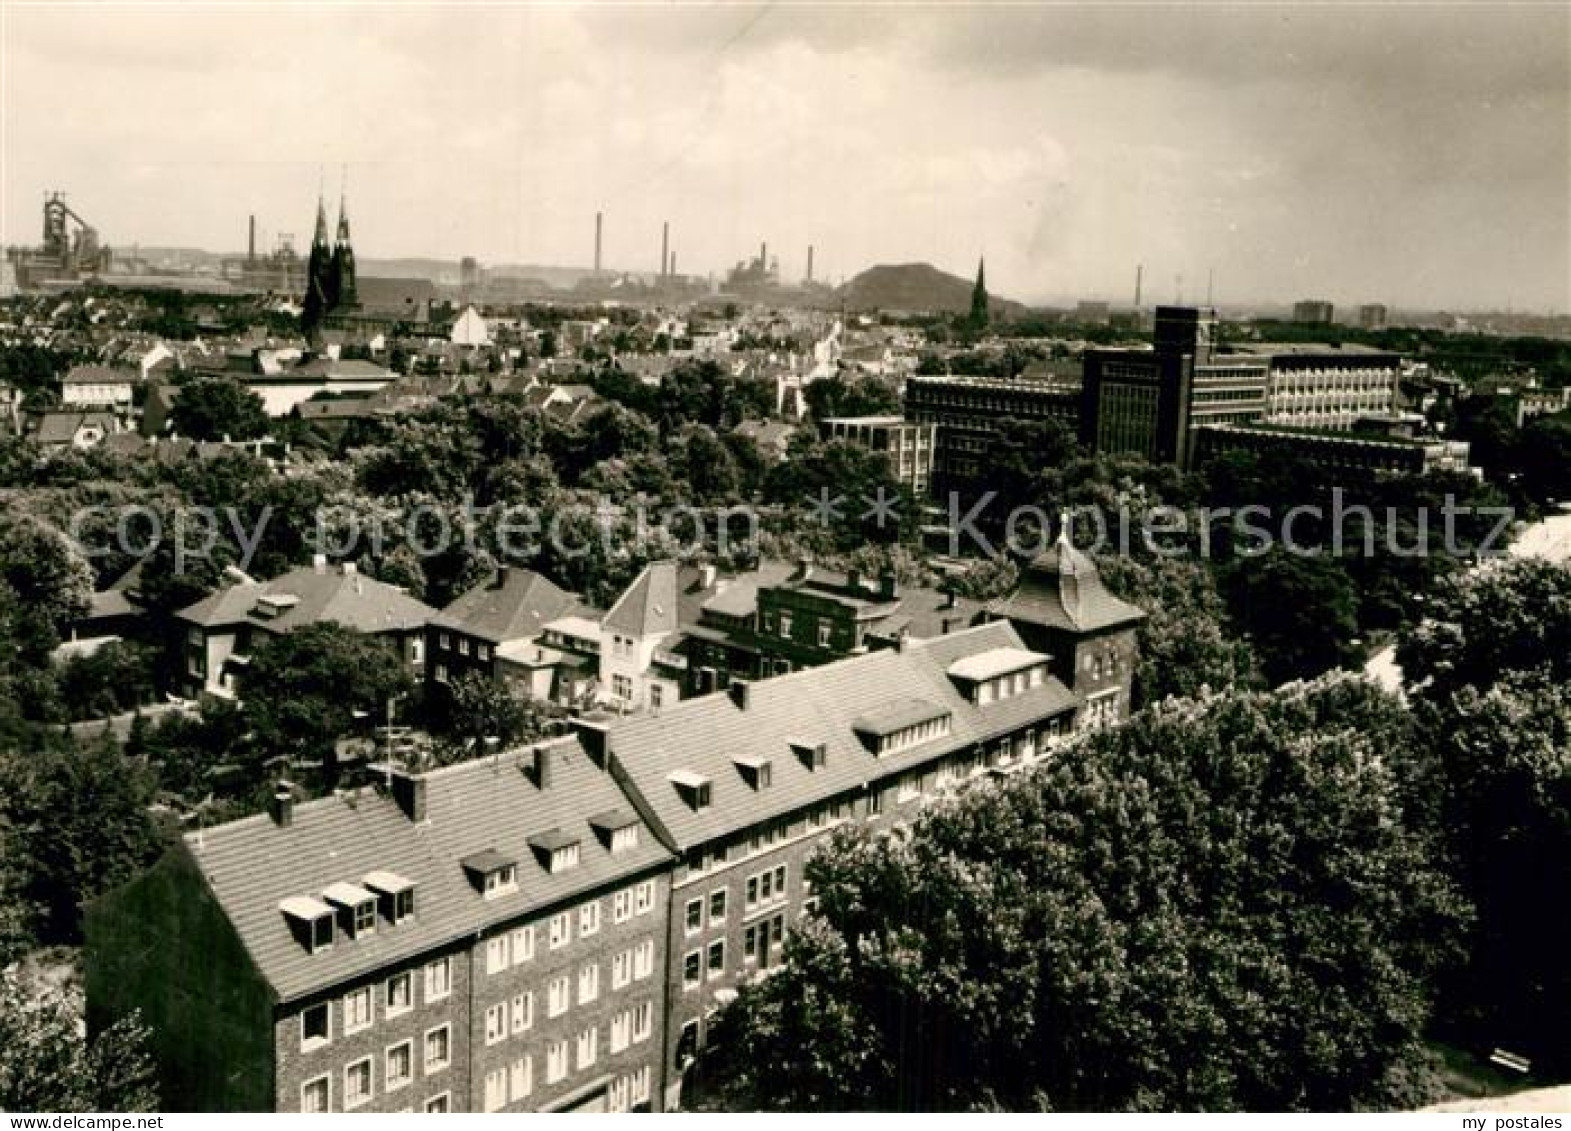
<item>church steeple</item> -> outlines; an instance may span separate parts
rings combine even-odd
[[[335,305],[336,296],[333,247],[329,244],[325,202],[319,193],[315,230],[307,264],[306,287],[302,312],[302,329],[308,337],[314,335],[324,317]]]
[[[340,199],[337,235],[332,255],[332,273],[336,308],[351,309],[358,305],[355,261],[352,247],[346,193]]]

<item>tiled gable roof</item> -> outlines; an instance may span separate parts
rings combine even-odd
[[[290,825],[280,826],[267,816],[253,817],[187,835],[184,840],[221,907],[279,1000],[292,1000],[478,933],[488,927],[530,916],[645,871],[667,859],[667,853],[645,828],[636,846],[613,857],[591,827],[589,817],[625,807],[626,799],[609,776],[595,765],[572,738],[550,743],[550,783],[542,790],[525,771],[533,759],[522,751],[464,763],[426,773],[426,820],[416,825],[381,786],[296,805]],[[381,920],[374,934],[350,940],[340,934],[331,948],[311,954],[297,939],[279,905],[290,898],[317,898],[334,883],[356,884],[380,870],[414,882],[414,919],[393,926]],[[463,869],[462,860],[492,853],[518,863],[517,889],[485,899]],[[579,866],[554,874],[539,866],[529,838],[552,832],[576,835],[582,846]]]
[[[330,620],[366,634],[394,631],[410,631],[423,627],[436,612],[392,585],[340,568],[301,567],[269,581],[233,584],[176,613],[177,618],[209,628],[246,622],[274,633],[286,633],[304,625]],[[265,597],[293,597],[298,600],[272,617],[258,613],[257,605]]]
[[[577,596],[560,588],[543,576],[528,569],[510,567],[498,571],[485,583],[461,595],[432,619],[432,623],[499,643],[536,637],[547,623],[585,609]]]
[[[686,849],[802,807],[855,790],[868,781],[1040,720],[1071,713],[1076,699],[1055,677],[1009,699],[984,706],[972,705],[945,673],[957,659],[1023,645],[1011,625],[999,621],[931,640],[912,641],[903,649],[887,649],[747,685],[745,709],[737,701],[743,695],[717,694],[679,702],[657,714],[634,715],[608,724],[612,753],[680,849]],[[876,757],[854,731],[857,723],[887,708],[907,709],[914,700],[951,716],[950,734],[885,757]],[[674,785],[670,775],[685,773],[708,778],[713,804],[695,811]],[[738,759],[770,759],[773,784],[756,791],[737,770]],[[793,753],[793,744],[826,744],[827,764],[811,770]]]
[[[615,603],[604,619],[603,628],[641,637],[674,632],[678,626],[678,596],[677,565],[673,560],[651,562]]]

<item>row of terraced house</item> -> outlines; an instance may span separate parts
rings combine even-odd
[[[1141,612],[1108,594],[1089,559],[1062,543],[1032,564],[1019,592],[932,637],[899,632],[884,646],[624,716],[590,711],[557,738],[432,771],[380,766],[367,784],[308,802],[281,788],[267,813],[184,835],[152,869],[88,907],[85,964],[90,1027],[99,1028],[137,1009],[151,1028],[166,1106],[174,1110],[385,1111],[671,1110],[681,1104],[688,1070],[716,1015],[744,984],[780,964],[784,943],[814,902],[805,867],[814,848],[843,823],[890,826],[938,795],[1047,759],[1070,732],[1123,717]]]

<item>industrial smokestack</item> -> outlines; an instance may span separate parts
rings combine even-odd
[[[660,274],[663,279],[668,273],[669,249],[669,222],[664,222],[662,228],[662,241],[661,264]]]
[[[813,282],[814,264],[814,249],[813,245],[809,245],[807,251],[806,281],[810,284]]]
[[[1142,294],[1143,270],[1143,264],[1137,264],[1137,271],[1134,300],[1134,306],[1136,311],[1141,310]]]
[[[248,264],[253,264],[256,256],[256,229],[255,214],[250,214],[249,219],[248,250],[247,260]]]
[[[597,211],[595,221],[594,268],[594,273],[599,274],[602,268],[602,252],[603,214]]]
[[[669,263],[668,274],[674,278],[677,272],[677,262],[676,251],[673,249],[670,254]]]
[[[759,261],[761,271],[767,271],[767,244],[761,241]]]

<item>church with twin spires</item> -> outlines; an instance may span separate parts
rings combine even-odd
[[[352,247],[346,197],[341,197],[339,211],[336,238],[329,244],[325,202],[319,197],[314,236],[309,256],[301,325],[308,337],[312,337],[328,317],[352,312],[359,307],[354,253]]]

